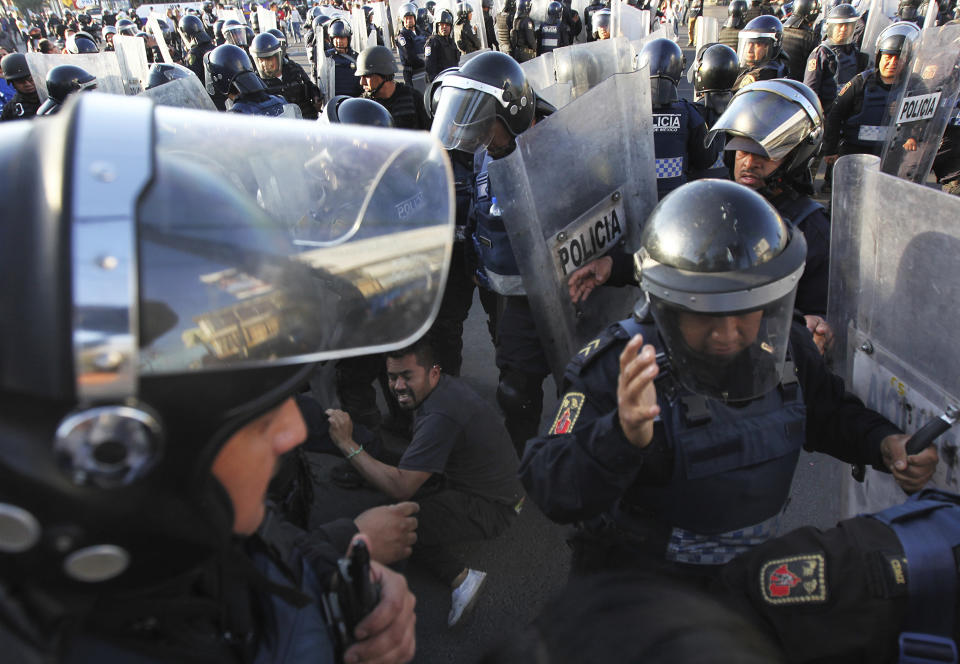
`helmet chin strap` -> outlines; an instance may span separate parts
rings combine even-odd
[[[372,91],[366,92],[363,95],[364,98],[371,99],[375,100],[377,94],[387,81],[386,78],[381,77],[382,79],[380,84],[375,88]]]

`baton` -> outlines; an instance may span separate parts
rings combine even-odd
[[[949,406],[944,413],[928,422],[919,430],[908,439],[906,446],[906,452],[908,456],[920,453],[938,437],[952,427],[960,416],[960,408]],[[852,468],[852,477],[859,482],[863,482],[865,475],[865,464],[855,464]]]

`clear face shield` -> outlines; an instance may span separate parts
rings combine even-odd
[[[245,49],[247,45],[247,33],[245,27],[241,25],[234,25],[228,27],[223,30],[223,35],[226,43],[234,45]]]
[[[828,19],[826,27],[826,38],[833,44],[838,46],[852,44],[854,40],[854,29],[858,18],[849,18],[847,19]]]
[[[280,53],[275,53],[264,57],[256,56],[253,59],[258,72],[261,78],[276,78],[280,76],[282,68],[280,61]]]
[[[774,33],[761,32],[741,30],[738,36],[738,47],[737,56],[741,67],[752,68],[763,64],[771,59],[776,36]]]
[[[472,153],[482,147],[488,146],[493,138],[497,116],[497,105],[506,106],[508,102],[503,100],[504,91],[489,85],[453,74],[443,76],[442,86],[439,91],[439,100],[435,114],[431,132],[449,151],[454,149]]]

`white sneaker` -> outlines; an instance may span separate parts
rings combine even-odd
[[[470,612],[474,606],[487,576],[485,572],[469,569],[465,579],[452,593],[451,609],[448,618],[448,627],[453,627],[459,624]]]

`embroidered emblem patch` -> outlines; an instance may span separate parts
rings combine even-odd
[[[842,88],[840,91],[839,95],[842,95],[851,87],[852,81],[848,81]]]
[[[579,416],[585,401],[585,394],[577,392],[570,392],[564,395],[558,410],[557,415],[550,430],[551,435],[557,435],[566,434],[571,432]]]
[[[777,559],[768,562],[761,567],[760,582],[764,600],[771,604],[792,604],[822,602],[827,599],[827,590],[825,578],[825,560],[823,554],[810,554]]]
[[[816,71],[817,67],[817,62],[816,58],[811,58],[808,62],[808,72],[812,72]]]
[[[594,339],[587,344],[579,351],[578,351],[577,355],[582,356],[585,358],[589,356],[600,344],[600,339]]]

